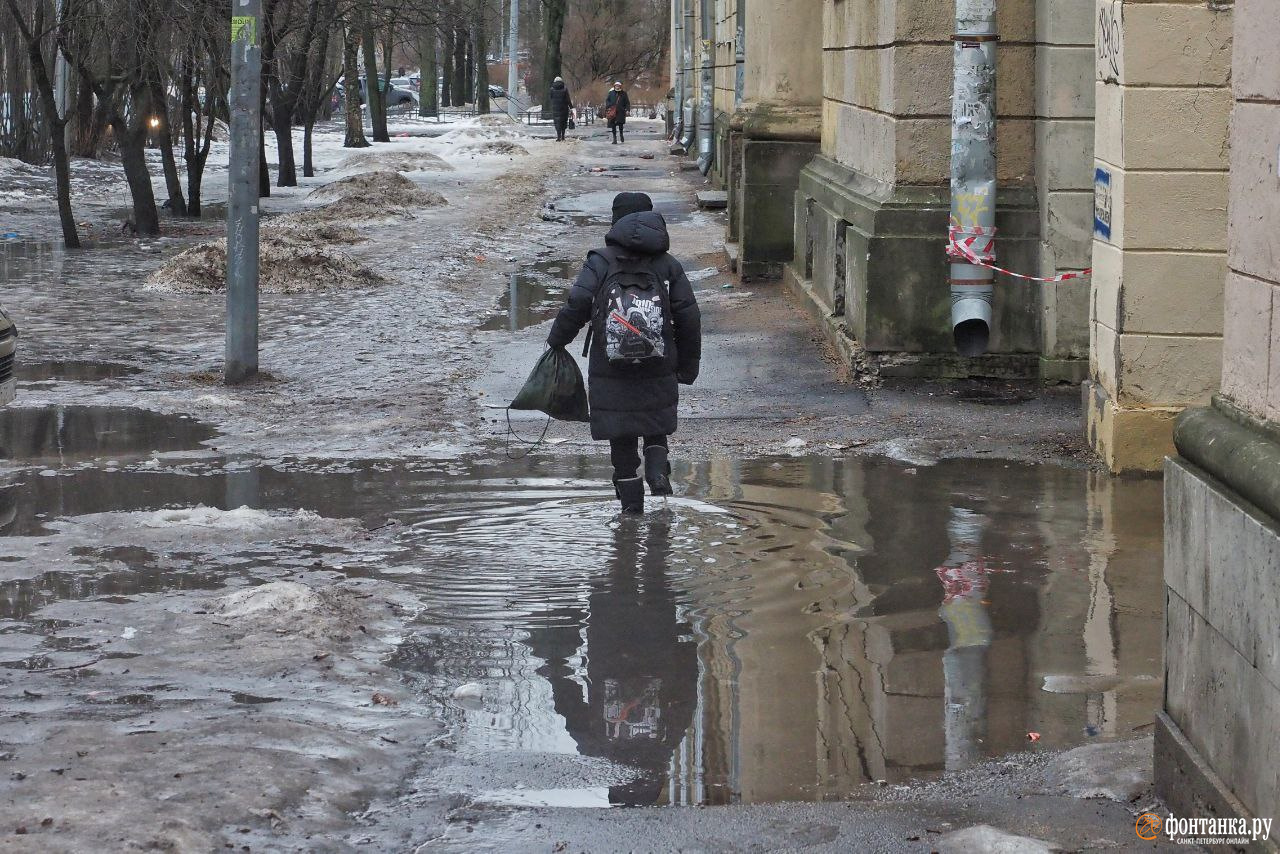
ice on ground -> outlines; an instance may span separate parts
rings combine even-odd
[[[353,229],[326,232],[325,227],[299,221],[296,214],[280,227],[268,227],[261,232],[259,254],[260,258],[259,287],[262,292],[292,294],[334,289],[354,289],[387,282],[382,275],[338,249],[325,243],[323,235],[344,236],[350,231],[355,238]],[[148,277],[147,286],[154,289],[201,293],[221,293],[226,289],[226,240],[220,239],[195,246],[172,257]]]
[[[1059,755],[1044,770],[1044,779],[1048,789],[1080,798],[1102,798],[1124,803],[1135,801],[1151,787],[1153,778],[1153,739],[1148,737],[1124,742],[1108,742],[1084,745]]]
[[[243,617],[255,615],[315,612],[323,607],[322,598],[316,591],[306,585],[294,582],[281,581],[269,583],[221,597],[215,611],[225,617]]]
[[[322,207],[316,207],[293,215],[295,221],[306,223],[335,222],[378,219],[410,216],[417,210],[448,205],[447,199],[438,193],[422,188],[398,172],[387,170],[376,170],[354,174],[318,188],[308,196],[308,200],[330,202]]]
[[[1049,854],[1060,849],[1050,843],[1035,838],[1011,834],[988,825],[978,825],[943,835],[937,839],[936,849],[944,854]]]
[[[421,171],[453,171],[453,167],[437,155],[421,151],[387,151],[379,149],[356,152],[344,158],[338,166],[338,172],[354,172],[374,170],[389,170],[399,173]]]
[[[493,140],[484,142],[460,146],[457,150],[460,154],[509,156],[526,156],[530,153],[523,145],[507,140]]]

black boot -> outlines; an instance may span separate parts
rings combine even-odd
[[[644,485],[641,477],[637,476],[632,478],[614,480],[616,494],[621,503],[622,513],[642,514],[644,510]]]
[[[655,445],[644,448],[645,464],[645,479],[649,486],[651,494],[655,496],[669,496],[674,493],[670,482],[671,468],[668,457],[668,448],[660,445]]]

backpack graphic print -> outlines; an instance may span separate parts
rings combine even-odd
[[[666,289],[646,261],[639,259],[624,259],[612,253],[605,256],[610,265],[598,298],[597,317],[606,355],[611,364],[641,366],[663,362],[666,356]]]

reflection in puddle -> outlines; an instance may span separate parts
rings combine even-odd
[[[50,516],[191,506],[305,509],[330,519],[359,518],[371,529],[392,522],[373,562],[361,560],[356,543],[340,554],[302,534],[221,556],[123,534],[80,553],[84,569],[0,584],[5,617],[43,636],[32,610],[56,598],[110,597],[252,579],[262,563],[377,575],[413,591],[423,606],[414,630],[389,656],[416,689],[440,698],[464,756],[512,751],[590,755],[633,769],[630,780],[566,779],[520,791],[497,787],[480,800],[588,804],[709,804],[838,798],[869,780],[900,782],[1029,748],[1028,731],[1042,734],[1036,747],[1060,748],[1098,737],[1122,737],[1150,721],[1160,693],[1161,607],[1150,595],[1160,579],[1161,483],[1153,480],[1118,480],[1083,471],[986,461],[952,461],[917,469],[875,458],[716,459],[676,470],[683,498],[638,520],[618,520],[601,458],[567,458],[412,468],[382,464],[314,472],[263,467],[248,473],[78,470],[56,478],[27,477],[0,490],[18,509],[14,529],[30,531]],[[459,684],[481,684],[483,697],[469,708],[448,699]],[[50,647],[8,654],[0,633],[0,660],[54,660]]]
[[[0,409],[0,460],[18,461],[91,459],[96,457],[149,455],[154,451],[162,452],[195,449],[215,434],[211,429],[188,417],[165,415],[146,410],[122,407],[64,406],[33,408],[9,406]]]
[[[499,298],[498,313],[480,327],[481,331],[497,331],[502,330],[514,332],[553,318],[564,302],[568,285],[576,275],[579,265],[562,261],[549,261],[536,264],[519,272],[509,274],[508,290]]]
[[[87,382],[111,379],[138,374],[142,370],[133,366],[116,363],[61,360],[57,361],[45,361],[27,364],[18,362],[16,373],[19,380],[25,382],[42,382],[56,380]]]

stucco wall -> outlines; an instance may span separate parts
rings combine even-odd
[[[1252,414],[1271,421],[1280,421],[1280,323],[1280,205],[1280,80],[1280,3],[1275,0],[1241,0],[1236,9],[1242,20],[1236,31],[1232,83],[1234,98],[1230,160],[1229,221],[1222,386],[1225,394]]]

